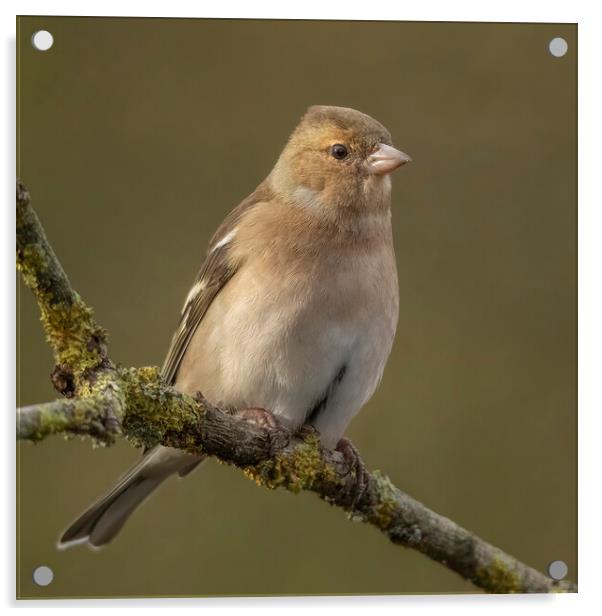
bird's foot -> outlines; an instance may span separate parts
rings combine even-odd
[[[271,412],[262,408],[254,407],[252,408],[243,409],[235,413],[237,417],[261,428],[271,431],[281,430],[282,428],[281,424]]]
[[[339,440],[335,450],[342,454],[348,466],[348,473],[354,473],[356,480],[356,485],[354,489],[353,499],[351,505],[354,509],[364,495],[369,483],[370,475],[357,449],[349,439],[344,437]]]
[[[271,411],[261,408],[254,407],[240,410],[236,412],[235,416],[260,428],[265,431],[270,445],[270,454],[273,455],[285,447],[290,441],[290,433],[278,420]]]

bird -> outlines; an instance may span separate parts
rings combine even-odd
[[[199,392],[216,407],[238,409],[245,419],[266,426],[272,419],[292,433],[310,426],[324,447],[338,450],[359,463],[359,453],[343,435],[350,422],[376,391],[391,351],[398,322],[399,292],[392,229],[390,173],[412,159],[393,145],[391,134],[379,121],[352,108],[323,105],[309,106],[287,141],[270,173],[249,196],[227,215],[209,242],[206,258],[184,302],[179,321],[162,368],[162,377],[178,391],[193,394]],[[134,510],[170,475],[186,476],[202,462],[204,457],[157,444],[117,482],[113,489],[90,506],[62,535],[58,548],[83,543],[98,548],[112,541]]]

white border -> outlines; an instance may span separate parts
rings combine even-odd
[[[46,15],[137,16],[273,18],[294,19],[414,20],[442,21],[577,22],[587,5],[578,0],[570,3],[554,0],[547,0],[545,4],[537,1],[506,0],[502,3],[459,0],[452,3],[442,0],[400,3],[393,1],[382,0],[368,4],[364,1],[348,0],[343,4],[318,0],[307,0],[303,2],[256,1],[251,3],[240,0],[219,3],[215,2],[197,2],[182,0],[172,0],[168,2],[146,1],[142,7],[140,2],[111,0],[104,2],[82,2],[75,0],[55,0],[51,3],[38,0],[23,0],[12,3],[18,14]]]
[[[502,2],[474,2],[470,0],[402,2],[382,0],[375,2],[348,0],[344,3],[307,0],[302,3],[233,1],[227,3],[185,2],[180,0],[137,2],[129,0],[106,0],[102,2],[58,1],[51,2],[6,0],[1,4],[4,55],[2,82],[6,94],[1,100],[5,140],[0,167],[4,188],[2,285],[7,300],[1,303],[4,331],[0,391],[7,392],[2,410],[4,446],[2,459],[6,467],[2,475],[3,500],[9,507],[0,507],[2,527],[6,534],[0,576],[5,604],[29,610],[39,607],[54,609],[91,606],[118,611],[149,608],[190,607],[213,611],[244,609],[248,614],[277,609],[345,610],[348,614],[358,614],[370,609],[393,613],[403,609],[431,612],[444,610],[449,615],[480,612],[484,609],[507,613],[509,608],[532,613],[566,613],[567,609],[578,612],[593,609],[596,599],[596,575],[600,568],[601,550],[598,518],[601,510],[600,482],[600,431],[602,407],[598,381],[602,375],[600,367],[602,300],[599,281],[602,262],[600,212],[602,205],[599,176],[601,135],[599,118],[602,101],[600,93],[600,12],[595,1],[546,1],[506,0]],[[432,596],[426,597],[251,599],[60,601],[15,602],[14,531],[14,415],[14,292],[14,223],[15,129],[14,50],[16,14],[131,16],[351,19],[394,19],[431,21],[578,22],[579,26],[579,341],[579,538],[580,592],[578,596],[537,597]]]

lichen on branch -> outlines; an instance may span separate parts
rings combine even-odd
[[[16,245],[17,266],[25,283],[35,295],[40,311],[40,317],[48,343],[53,350],[56,366],[55,372],[61,375],[66,389],[60,393],[71,396],[94,372],[109,365],[107,353],[107,333],[94,319],[92,310],[72,288],[66,275],[48,241],[38,218],[31,205],[29,193],[21,182],[17,182],[16,217],[17,240]]]

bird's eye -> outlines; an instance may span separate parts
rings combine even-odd
[[[335,159],[341,160],[345,158],[348,154],[348,150],[344,145],[340,144],[334,144],[331,148],[331,154]]]

